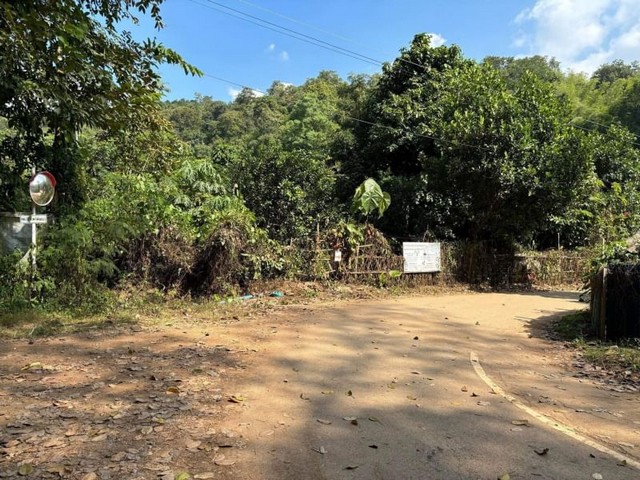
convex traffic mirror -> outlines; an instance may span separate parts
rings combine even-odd
[[[53,200],[55,193],[56,179],[50,172],[42,171],[33,176],[29,183],[29,191],[32,201],[39,206],[46,206]]]

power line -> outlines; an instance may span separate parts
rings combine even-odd
[[[208,4],[202,4],[195,0],[190,1],[204,7],[209,8],[224,14],[258,26],[325,49],[343,55],[377,66],[383,66],[385,62],[360,53],[323,40],[319,38],[297,31],[253,15],[247,13],[212,0],[202,0]],[[424,65],[402,58],[397,58],[396,61],[417,67],[426,70]],[[227,10],[221,10],[220,7]]]
[[[190,1],[204,7],[212,9],[224,14],[252,24],[281,34],[325,49],[367,63],[377,66],[382,66],[383,62],[373,58],[339,46],[300,32],[296,31],[261,18],[241,11],[212,0],[202,0],[208,3],[203,4],[195,0]],[[223,8],[230,11],[222,10]]]
[[[468,144],[461,142],[456,142],[437,137],[419,133],[412,132],[413,135],[424,138],[450,144],[456,146],[462,146],[475,149],[484,151],[491,152],[491,150],[487,148],[476,145]],[[378,123],[365,120],[347,115],[344,115],[343,117],[357,122],[390,130],[394,130],[398,127],[394,127]]]
[[[363,46],[363,45],[351,39],[314,25],[297,19],[280,13],[276,11],[251,2],[244,0],[236,0],[236,1],[284,19],[293,23],[306,27],[310,28],[317,31],[331,36],[335,38],[349,42],[359,46]]]
[[[607,125],[588,119],[583,119],[583,121],[597,125],[604,128],[608,129],[615,125],[615,126],[619,126],[621,125],[613,124],[614,123]],[[640,144],[639,143],[631,142],[635,145],[640,146]],[[633,136],[636,138],[638,138],[637,134]],[[633,135],[633,132],[629,132],[632,133]]]
[[[415,136],[441,142],[456,146],[466,147],[488,152],[492,153],[492,150],[488,148],[466,143],[447,140],[442,138],[420,133],[412,132]],[[219,81],[268,96],[268,92],[239,83],[220,77],[205,73],[204,76]],[[356,122],[389,130],[395,130],[399,128],[383,124],[362,119],[348,115],[343,115],[342,117]],[[593,133],[602,133],[597,130],[587,128],[582,126],[576,125],[571,122],[568,122],[564,125],[574,128]],[[628,141],[626,142],[640,148],[640,144],[632,141]]]
[[[260,93],[267,96],[267,92],[238,83],[224,78],[204,73],[203,75],[206,77],[222,82],[235,86],[245,89],[249,89],[249,90]]]
[[[607,133],[609,132],[602,132],[598,130],[594,129],[591,129],[568,121],[567,125],[572,127],[578,129],[588,132],[595,133],[599,133],[610,137],[612,136]],[[630,141],[626,141],[623,143],[628,143],[637,147],[640,147],[640,143],[635,142],[628,140]],[[608,128],[606,125],[600,124],[596,122],[591,122],[589,123],[594,123],[606,128]]]
[[[250,14],[241,11],[212,0],[205,0],[209,5],[202,4],[194,0],[189,0],[201,6],[213,9],[222,13],[247,22],[305,42],[358,60],[379,66],[383,66],[383,62],[359,53],[288,28]],[[317,30],[333,35],[333,34],[313,26],[252,3],[246,0],[237,0],[237,1],[274,14],[293,22],[308,26]],[[597,130],[578,125],[568,121],[565,125],[585,131],[594,133],[604,133]],[[398,58],[394,61],[397,61],[425,69],[424,66],[402,58]],[[610,128],[611,125],[606,125],[587,119],[583,120],[604,128]],[[423,137],[446,142],[446,140],[440,139],[418,134],[415,134]],[[640,143],[632,141],[626,141],[630,144],[640,148]],[[482,149],[481,147],[459,143],[459,145]],[[251,88],[232,82],[221,80],[245,88]],[[230,11],[230,13],[215,7],[214,4]],[[385,128],[394,128],[378,124],[372,124]],[[251,89],[264,94],[261,90]],[[359,119],[351,118],[356,121],[362,121]]]

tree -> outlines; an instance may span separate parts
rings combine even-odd
[[[631,77],[640,73],[640,63],[636,61],[630,64],[626,64],[622,59],[617,59],[609,63],[601,65],[593,74],[591,78],[595,80],[598,84],[611,83],[617,80]]]
[[[312,152],[301,149],[290,151],[284,150],[278,140],[272,139],[243,154],[243,158],[233,163],[229,174],[238,186],[247,205],[255,214],[259,226],[266,229],[272,238],[282,241],[303,237],[309,235],[319,220],[331,217],[334,213],[333,196],[335,178],[333,172]]]
[[[636,135],[636,144],[640,138],[640,75],[637,76],[616,82],[617,83],[622,83],[623,88],[619,99],[610,106],[610,113],[612,117],[618,121]]]
[[[526,71],[509,86],[500,72],[488,64],[479,65],[463,58],[457,47],[430,47],[428,36],[417,35],[408,50],[403,50],[399,59],[386,67],[372,94],[367,118],[372,123],[363,141],[362,154],[359,158],[365,174],[381,178],[381,184],[395,200],[380,225],[388,232],[404,236],[434,233],[441,238],[448,235],[479,241],[488,240],[500,248],[510,248],[516,243],[528,242],[550,215],[563,209],[590,174],[591,170],[585,135],[567,125],[569,113],[558,99],[551,84]]]
[[[532,74],[542,81],[552,83],[556,82],[562,78],[562,74],[559,62],[554,58],[549,58],[545,56],[536,55],[534,56],[521,58],[507,57],[489,56],[484,59],[483,63],[490,65],[497,69],[505,80],[508,86],[512,87],[518,84],[525,74]]]
[[[163,0],[61,0],[55,1],[25,0],[17,1],[1,0],[0,5],[0,116],[6,117],[14,134],[0,144],[0,178],[11,190],[21,183],[17,179],[34,164],[47,169],[64,180],[60,182],[60,200],[63,205],[77,204],[83,198],[82,187],[78,185],[83,159],[79,156],[75,136],[79,129],[88,126],[112,132],[124,129],[134,130],[144,128],[153,120],[160,96],[161,82],[155,67],[163,62],[181,65],[187,73],[200,74],[198,70],[187,63],[176,53],[154,40],[136,41],[129,32],[119,30],[123,21],[137,22],[135,15],[149,13],[157,28],[163,27],[159,7]],[[2,208],[17,208],[13,191],[0,200]]]

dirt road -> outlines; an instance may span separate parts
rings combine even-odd
[[[2,343],[0,378],[0,444],[5,445],[0,460],[0,478],[174,478],[183,471],[196,478],[277,479],[632,479],[640,477],[632,463],[640,456],[640,398],[637,393],[614,392],[589,380],[574,377],[569,352],[544,338],[545,327],[553,316],[581,308],[574,293],[476,294],[418,297],[325,306],[293,306],[274,313],[256,313],[253,318],[229,319],[212,324],[206,317],[150,329],[42,341]],[[558,431],[515,405],[480,378],[469,357],[476,355],[487,377],[519,403],[547,418],[570,426],[573,431],[622,455],[617,459]]]

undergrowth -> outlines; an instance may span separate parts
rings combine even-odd
[[[564,316],[554,324],[554,333],[562,340],[571,342],[574,347],[579,349],[584,359],[590,363],[610,370],[640,372],[640,339],[623,340],[616,343],[598,341],[595,337],[594,331],[591,325],[590,314],[588,309],[580,312],[572,313]]]

